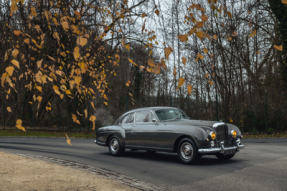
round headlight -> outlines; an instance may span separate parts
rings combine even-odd
[[[216,136],[215,132],[212,132],[211,131],[210,136],[213,141],[216,137]]]
[[[232,130],[231,132],[231,136],[234,138],[236,138],[237,134],[236,131]]]

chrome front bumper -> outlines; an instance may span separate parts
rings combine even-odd
[[[95,144],[102,146],[107,146],[104,144],[106,143],[100,142],[95,139],[95,141],[94,139]]]
[[[236,150],[236,152],[239,152],[240,149],[244,149],[245,146],[238,140],[236,142],[236,146],[228,147],[224,147],[224,142],[221,142],[220,145],[222,146],[214,148],[209,148],[199,149],[198,152],[202,154],[211,154],[222,153],[222,154],[226,151],[232,150]]]

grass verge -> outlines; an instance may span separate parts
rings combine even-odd
[[[0,130],[0,136],[14,136],[37,137],[65,137],[65,135],[63,132],[55,131],[43,131],[31,130],[27,130],[27,132],[22,131],[17,129],[8,129],[6,130]],[[64,132],[71,138],[95,138],[96,135],[95,132],[78,132],[80,133],[74,132]]]
[[[266,134],[253,134],[245,133],[244,135],[243,133],[243,138],[248,138],[246,139],[251,138],[285,138],[287,137],[287,133],[282,133]]]

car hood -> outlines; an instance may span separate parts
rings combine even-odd
[[[200,120],[195,120],[181,119],[181,120],[163,121],[161,122],[163,123],[167,123],[171,124],[171,123],[175,125],[184,125],[196,127],[203,129],[206,131],[214,131],[214,128],[212,127],[215,123],[219,123],[218,121],[214,121]],[[227,123],[228,129],[231,130],[236,130],[241,136],[241,133],[238,127],[232,124]]]
[[[163,121],[161,122],[164,123],[165,123],[177,125],[184,125],[197,127],[210,130],[213,130],[212,125],[217,122],[213,121],[197,120],[180,119],[180,120]]]

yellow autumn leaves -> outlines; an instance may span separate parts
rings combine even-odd
[[[14,71],[14,67],[13,66],[9,66],[7,67],[6,67],[5,71],[6,69],[6,72],[10,75],[8,76],[12,76]]]
[[[43,63],[43,59],[35,61],[35,58],[31,57],[32,62],[34,60],[38,69],[38,73],[34,73],[34,79],[36,83],[34,87],[37,91],[43,93],[41,84],[47,83],[47,78],[51,83],[55,78],[55,74],[62,76],[65,74],[61,71],[61,67],[59,67],[59,70],[54,70],[54,68],[50,67],[49,68],[51,72],[51,77],[44,74],[42,63]],[[13,84],[11,78],[14,74],[16,69],[20,67],[19,61],[16,60],[19,53],[19,51],[16,47],[13,51],[9,50],[5,53],[5,62],[8,58],[9,54],[12,56],[11,65],[6,67],[5,71],[2,75],[1,80],[1,84],[4,88],[5,81],[13,88],[15,88],[15,84]],[[68,95],[72,95],[72,92],[63,85],[59,88],[58,86],[54,85],[53,90],[57,94],[63,99],[63,94],[58,90],[62,90]],[[79,53],[79,48],[87,44],[87,37],[79,36],[77,40],[78,50],[75,51]],[[22,120],[18,119],[16,122],[16,127],[21,130],[26,131],[22,124]],[[82,80],[81,76],[74,76],[74,84],[79,86]],[[38,109],[42,100],[42,96],[36,96],[33,94],[34,101],[38,101]],[[95,123],[96,117],[91,115],[90,120],[93,124],[93,130],[95,130]],[[52,35],[57,41],[59,44],[60,38],[59,34],[56,32]],[[22,32],[18,30],[14,30],[14,35],[19,36]],[[30,40],[28,38],[24,39],[24,43],[30,44]],[[52,61],[56,62],[56,58],[46,55]],[[15,80],[23,78],[23,73],[18,77],[12,77],[16,79]],[[45,107],[47,111],[51,110],[51,104]],[[8,112],[12,112],[12,109],[10,107],[6,107]],[[24,87],[29,87],[30,91],[33,87],[30,84]],[[79,121],[73,116],[74,122],[79,123]],[[66,56],[65,52],[59,53],[64,57]],[[21,61],[23,61],[23,57],[21,55]],[[86,66],[84,63],[84,68],[86,71]],[[104,82],[104,77],[100,79]],[[88,89],[94,93],[93,89]],[[81,65],[80,67],[82,70],[83,68]],[[96,108],[91,104],[94,109]],[[46,63],[44,67],[47,67]],[[76,70],[74,74],[77,74]],[[33,102],[28,102],[31,104]],[[68,141],[70,139],[67,139],[67,143]],[[107,102],[104,103],[107,105]],[[36,45],[36,40],[35,43]],[[9,91],[10,93],[10,88]],[[85,91],[85,92],[90,93]]]
[[[96,116],[92,115],[90,115],[89,122],[90,120],[93,124],[93,125],[92,129],[95,130],[95,126]],[[74,122],[80,125],[80,121],[78,120],[76,115],[74,114],[72,114],[72,118],[73,122]],[[87,109],[84,110],[85,118],[89,117],[88,116],[88,112]],[[77,110],[78,115],[83,115],[81,114],[80,114]]]
[[[185,83],[185,79],[181,77],[180,77],[178,81],[178,85],[176,89],[177,90]],[[187,85],[188,96],[189,95],[191,95],[192,90],[193,86],[191,85]],[[208,81],[207,83],[211,85],[213,85],[213,81],[209,80]],[[205,77],[207,78],[209,75],[210,74],[206,74]]]
[[[73,55],[74,55],[75,60],[79,60],[78,59],[80,56],[80,47],[78,46],[82,46],[82,47],[86,45],[88,41],[88,39],[82,36],[78,36],[76,42],[77,45],[74,49]]]
[[[74,55],[75,60],[77,60],[80,56],[79,49],[80,51],[79,46],[76,46],[74,49],[73,55]]]
[[[19,118],[16,122],[16,127],[21,130],[25,132],[27,131],[25,129],[22,125],[22,120],[20,119]]]
[[[13,59],[11,62],[11,63],[19,69],[20,69],[19,62],[18,61]]]
[[[165,57],[168,61],[169,56],[173,50],[173,48],[169,47],[168,47],[164,49]]]
[[[273,47],[278,50],[280,51],[284,51],[283,50],[282,44],[281,46],[274,45]]]
[[[87,38],[86,38],[83,36],[79,36],[78,35],[77,40],[76,42],[78,46],[85,46],[86,45],[88,41]]]
[[[185,35],[179,35],[178,37],[182,42],[186,42],[188,39],[188,34],[183,34]]]
[[[191,95],[192,87],[192,85],[188,85],[187,88],[188,86],[188,94]]]
[[[178,87],[175,89],[177,90],[184,84],[185,80],[185,79],[180,77],[178,83]]]
[[[67,134],[65,133],[64,133],[67,139],[66,140],[69,145],[73,145],[71,143],[71,141]]]

